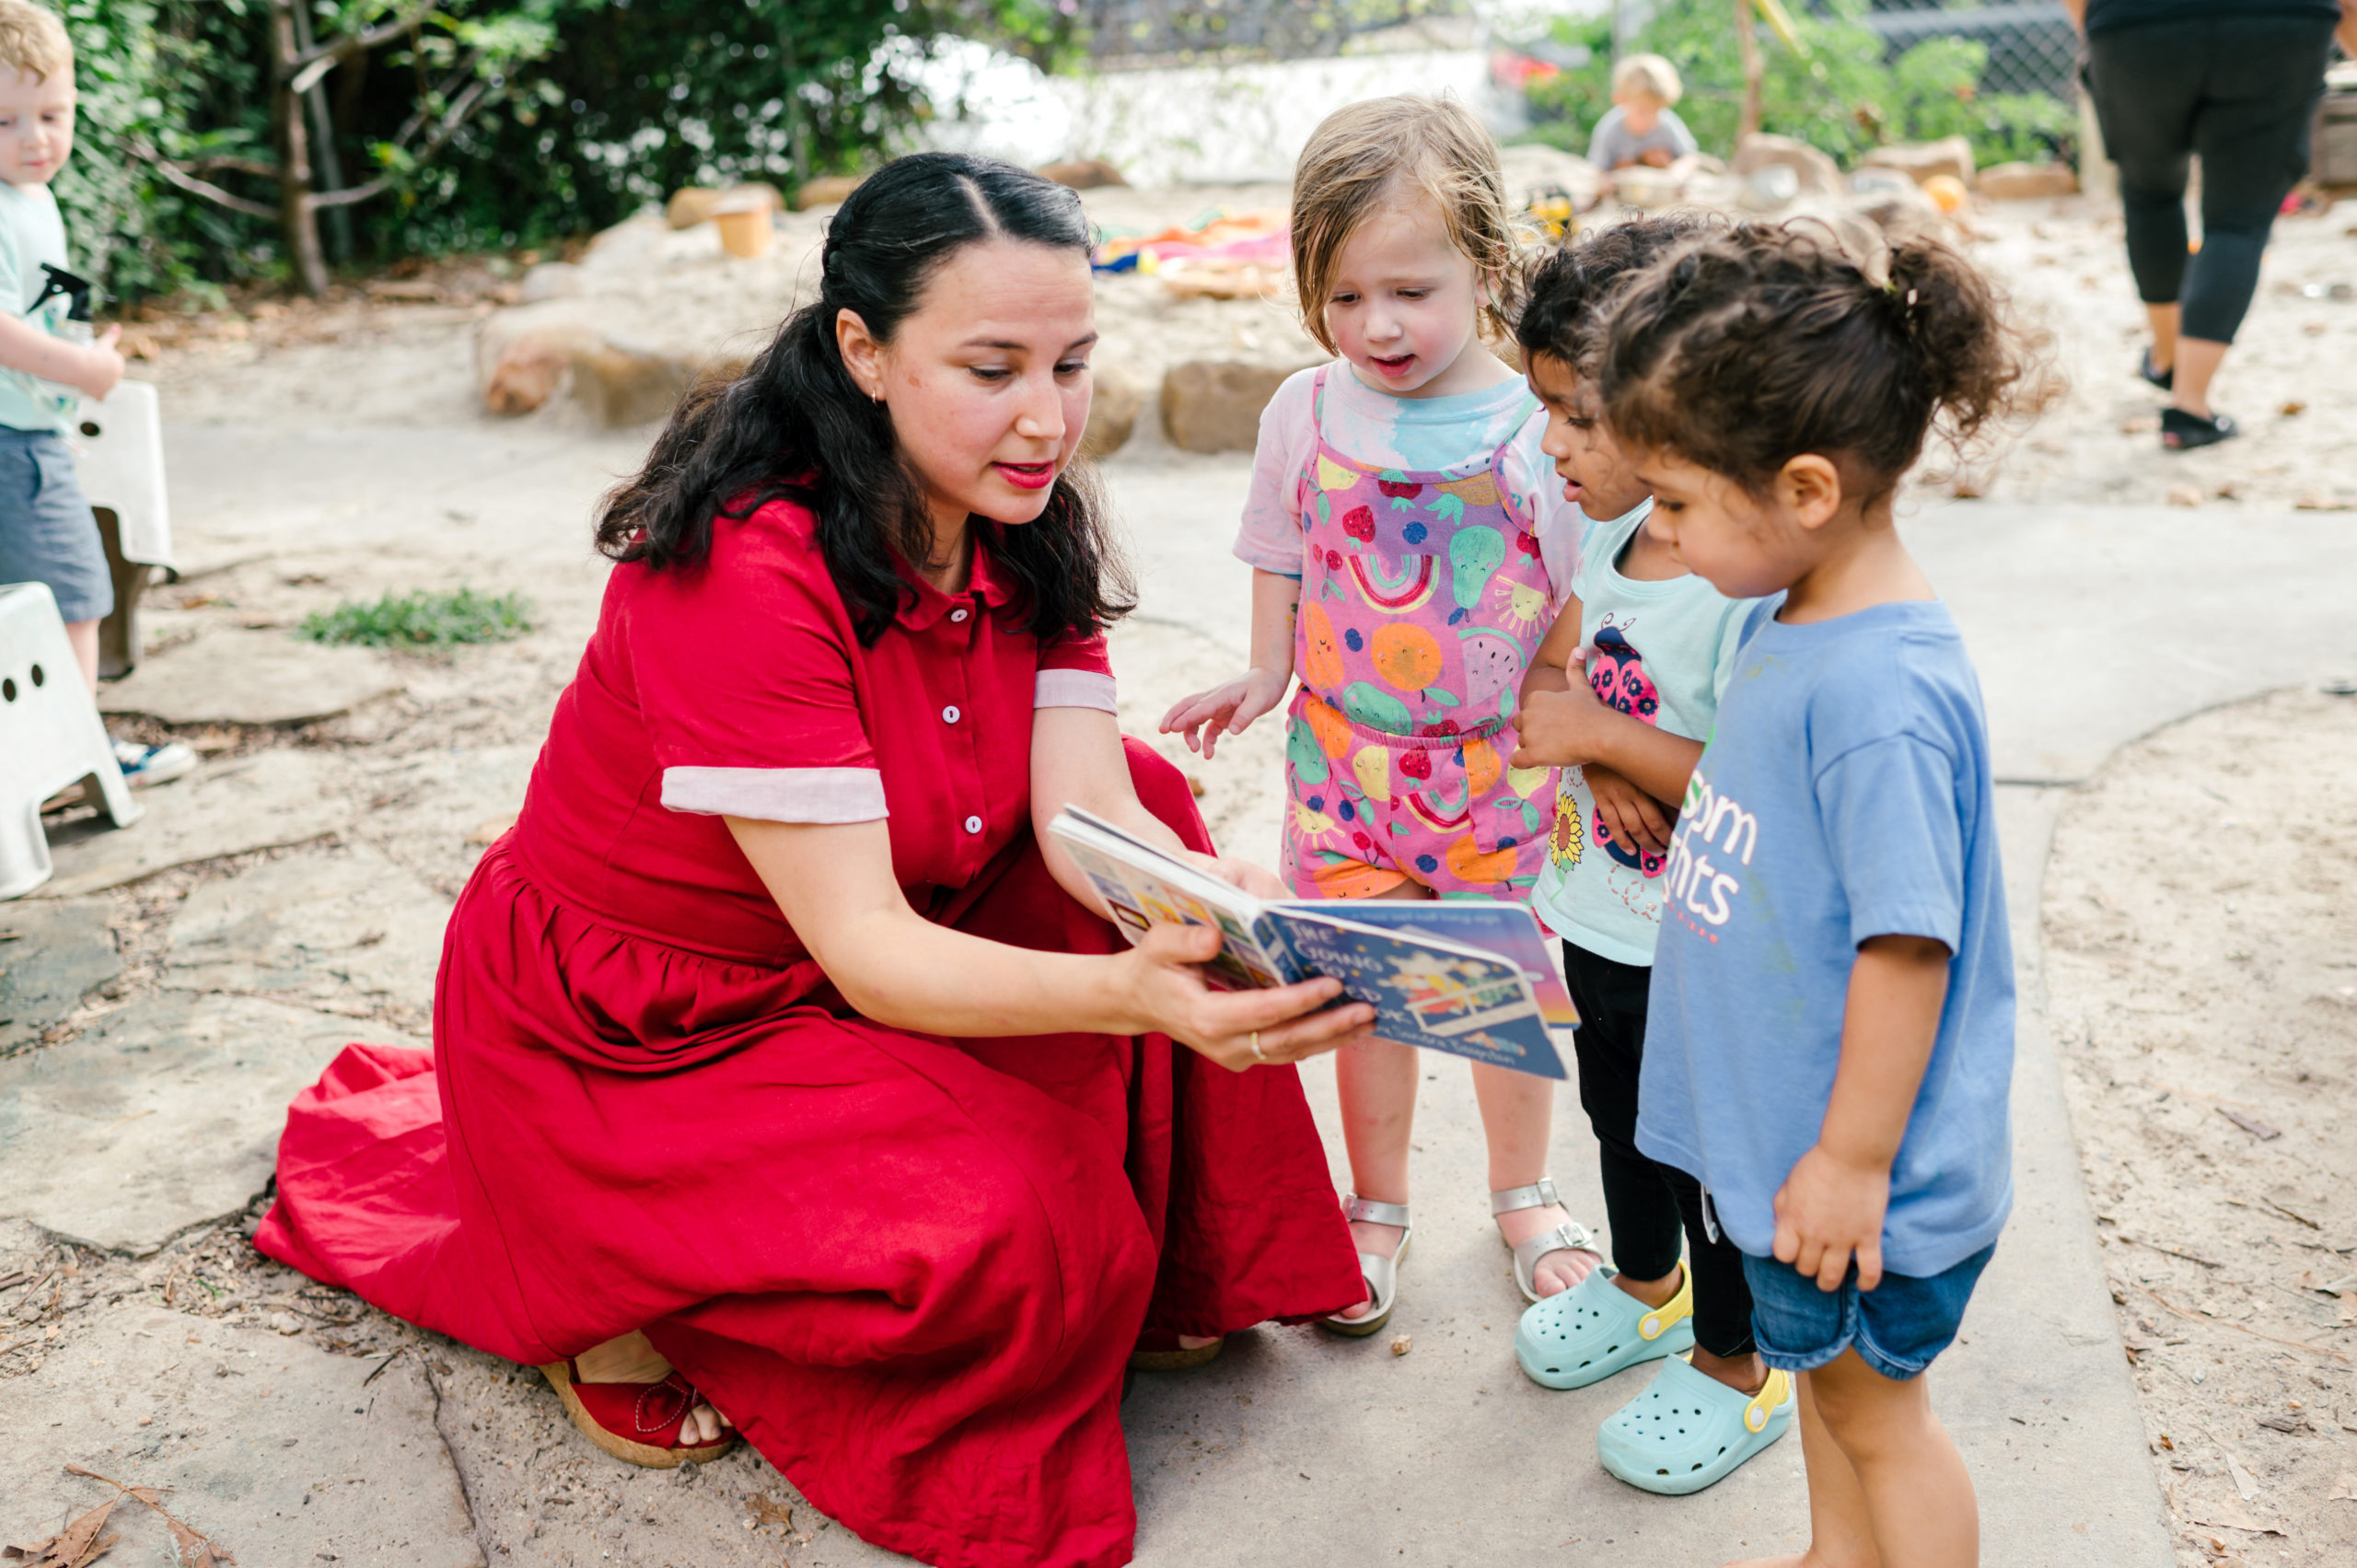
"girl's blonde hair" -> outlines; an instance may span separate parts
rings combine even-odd
[[[21,0],[0,0],[0,71],[29,73],[44,82],[75,64],[71,41],[60,18],[48,8]]]
[[[1317,128],[1298,160],[1292,191],[1291,243],[1299,306],[1306,331],[1329,353],[1339,352],[1323,317],[1342,249],[1360,223],[1399,195],[1422,196],[1436,207],[1451,243],[1471,261],[1490,291],[1480,322],[1483,336],[1495,343],[1509,338],[1515,311],[1518,242],[1494,139],[1454,96],[1399,95],[1351,104],[1330,114]]]
[[[1682,98],[1682,83],[1675,65],[1661,54],[1646,52],[1629,55],[1616,64],[1611,75],[1611,88],[1614,99],[1637,93],[1655,99],[1665,106],[1673,106]]]

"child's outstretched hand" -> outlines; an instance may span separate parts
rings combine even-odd
[[[1189,747],[1207,759],[1213,755],[1217,740],[1224,735],[1239,733],[1283,701],[1291,680],[1291,671],[1255,668],[1240,679],[1181,700],[1165,715],[1159,726],[1161,733],[1182,733]]]
[[[1776,1259],[1816,1279],[1821,1291],[1839,1290],[1855,1256],[1861,1291],[1875,1289],[1884,1274],[1880,1240],[1888,1201],[1889,1171],[1887,1164],[1862,1166],[1840,1159],[1819,1143],[1799,1158],[1774,1199],[1775,1231],[1771,1249]]]

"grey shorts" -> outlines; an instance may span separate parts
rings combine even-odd
[[[111,578],[93,511],[79,484],[70,450],[63,436],[52,431],[28,431],[0,425],[0,583],[41,582],[50,587],[64,621],[73,623],[102,619],[114,609]]]

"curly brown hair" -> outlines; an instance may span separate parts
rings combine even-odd
[[[1524,301],[1515,327],[1515,341],[1526,362],[1531,354],[1550,354],[1584,377],[1595,376],[1610,320],[1609,307],[1613,293],[1673,250],[1729,226],[1720,215],[1695,211],[1675,211],[1631,219],[1581,235],[1547,252],[1529,268],[1521,289]]]
[[[1669,450],[1761,494],[1788,460],[1805,452],[1844,459],[1869,476],[1869,502],[1887,496],[1934,432],[1963,459],[1976,438],[2043,401],[2035,343],[2007,323],[2003,298],[1965,258],[1936,240],[1906,240],[1880,254],[1861,254],[1833,231],[1798,225],[1748,225],[1691,244],[1633,282],[1619,297],[1601,361],[1605,416],[1622,441]]]

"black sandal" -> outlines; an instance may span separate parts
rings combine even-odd
[[[2143,351],[2138,372],[2141,377],[2161,390],[2173,390],[2174,368],[2154,369],[2149,347]]]
[[[2162,415],[2161,439],[2165,448],[2174,451],[2184,451],[2222,442],[2239,435],[2239,427],[2235,421],[2223,413],[2204,416],[2172,407],[2164,410]]]

